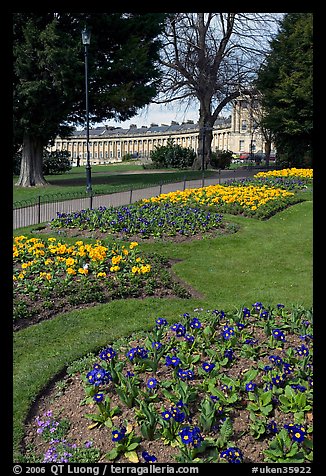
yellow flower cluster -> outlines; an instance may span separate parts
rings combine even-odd
[[[313,179],[313,169],[291,168],[286,168],[286,169],[267,171],[269,172],[261,172],[257,173],[254,177],[256,178],[271,177],[287,177],[296,178]]]
[[[55,278],[68,278],[76,275],[81,276],[95,275],[98,278],[106,278],[110,273],[115,273],[121,270],[131,276],[135,275],[135,268],[139,268],[139,274],[149,273],[152,267],[143,260],[139,255],[137,242],[133,242],[128,246],[115,244],[111,247],[104,246],[99,240],[94,244],[89,244],[79,241],[73,244],[67,244],[52,237],[44,241],[38,238],[29,238],[23,235],[14,238],[13,250],[14,264],[14,281],[20,281],[31,277],[40,279],[48,282]]]
[[[259,207],[269,201],[285,197],[293,196],[294,194],[278,188],[263,186],[234,186],[213,185],[201,188],[189,189],[182,191],[172,192],[148,199],[144,199],[143,204],[148,202],[157,203],[168,201],[174,203],[191,204],[193,203],[208,206],[223,204],[237,204],[246,209],[256,210]]]

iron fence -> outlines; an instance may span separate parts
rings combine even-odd
[[[145,198],[150,198],[158,195],[162,193],[167,193],[188,188],[194,188],[206,186],[224,182],[233,178],[243,178],[252,176],[257,170],[253,171],[252,169],[246,171],[242,170],[240,174],[236,169],[229,171],[218,170],[214,177],[206,177],[203,173],[201,178],[189,180],[185,178],[177,182],[171,182],[167,181],[152,185],[145,188],[137,188],[122,190],[118,192],[108,193],[101,192],[89,194],[85,192],[78,192],[62,194],[41,195],[32,200],[25,200],[13,203],[13,229],[16,229],[48,222],[57,217],[57,213],[67,213],[76,212],[85,209],[97,208],[101,206],[108,207],[112,206],[116,207],[131,204]]]

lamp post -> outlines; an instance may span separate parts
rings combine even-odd
[[[88,47],[90,44],[90,40],[91,34],[89,30],[85,27],[81,34],[82,36],[82,42],[84,46],[85,62],[85,86],[86,108],[86,144],[87,150],[86,173],[86,189],[87,193],[92,194],[91,174],[90,155],[89,132],[89,103],[88,98],[89,94],[88,93]]]

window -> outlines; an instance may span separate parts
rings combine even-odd
[[[241,130],[243,131],[247,130],[247,122],[246,120],[242,120],[241,126]]]
[[[244,150],[245,141],[244,140],[240,140],[239,143],[239,151],[241,152],[245,151]]]

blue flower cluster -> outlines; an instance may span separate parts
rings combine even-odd
[[[304,314],[305,320],[299,313],[290,321],[283,305],[266,309],[261,302],[255,302],[250,309],[245,307],[226,315],[225,311],[196,309],[196,318],[185,312],[172,324],[162,317],[156,319],[152,334],[145,336],[142,332],[136,340],[138,345],[118,355],[112,347],[106,347],[99,354],[103,365],[97,365],[86,375],[88,383],[96,387],[111,380],[110,369],[114,378],[113,385],[106,389],[95,388],[88,393],[103,411],[107,403],[105,399],[106,391],[115,391],[123,403],[131,410],[136,404],[125,403],[133,400],[138,403],[134,414],[143,435],[159,438],[174,447],[175,441],[181,441],[179,461],[191,461],[200,454],[204,462],[207,454],[199,448],[209,448],[212,436],[223,429],[227,432],[232,430],[232,408],[246,406],[248,411],[254,412],[257,422],[252,418],[248,423],[248,433],[270,440],[271,444],[277,441],[282,412],[286,412],[288,395],[298,400],[292,404],[304,405],[308,412],[312,407],[312,321],[309,313]],[[299,450],[306,455],[310,450],[310,434],[312,430],[303,413],[303,422],[284,425],[281,431],[283,436],[287,433],[293,443],[303,443]],[[221,462],[234,463],[243,463],[247,456],[243,454],[244,449],[233,434],[232,438],[215,452],[215,459]],[[111,432],[113,441],[123,439],[126,434],[124,426]],[[155,462],[157,457],[144,450],[142,457],[145,462]],[[133,375],[129,369],[136,360],[133,370],[137,376],[127,380],[122,374]],[[252,368],[248,364],[248,360],[253,361]],[[119,420],[127,425],[126,420]]]
[[[239,448],[235,447],[230,447],[220,453],[220,457],[221,459],[225,459],[228,463],[243,463],[243,454],[241,450]]]
[[[131,362],[132,361],[136,358],[143,359],[144,359],[148,357],[148,352],[144,347],[136,346],[136,347],[129,350],[127,354],[127,356]]]
[[[170,235],[169,236],[181,235],[190,236],[201,232],[221,227],[222,217],[219,213],[208,212],[201,208],[192,207],[184,205],[170,203],[158,204],[149,203],[141,204],[136,203],[128,206],[112,207],[99,207],[98,209],[82,210],[78,212],[68,213],[57,213],[57,217],[50,222],[52,228],[75,228],[93,230],[97,229],[103,232],[120,233],[129,236],[140,234],[142,237]]]
[[[182,429],[179,433],[182,443],[186,444],[187,445],[191,445],[195,448],[198,448],[203,440],[204,439],[201,434],[200,428],[196,426],[194,427],[187,426],[183,428]]]
[[[111,381],[112,381],[112,377],[109,371],[106,370],[96,363],[91,371],[87,373],[86,377],[89,383],[95,386],[105,385],[106,384]]]

